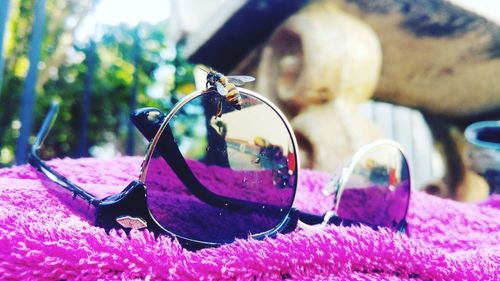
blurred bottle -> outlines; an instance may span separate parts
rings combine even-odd
[[[500,194],[500,121],[481,121],[468,126],[465,131],[465,137],[467,141],[467,152],[466,156],[468,167],[485,178],[489,185],[490,189],[490,194]]]

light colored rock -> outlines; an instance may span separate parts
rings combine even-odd
[[[372,96],[378,80],[381,64],[381,51],[378,39],[370,27],[339,9],[333,2],[315,2],[288,19],[282,26],[277,29],[263,48],[258,69],[257,91],[276,99],[292,114],[296,114],[308,106],[327,102],[340,96],[356,102],[365,101]]]
[[[325,171],[334,172],[348,161],[360,147],[372,141],[382,138],[380,131],[374,125],[359,114],[355,105],[351,102],[340,97],[332,101],[319,105],[309,107],[291,120],[291,123],[298,140],[302,167],[312,168]]]

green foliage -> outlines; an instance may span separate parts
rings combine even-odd
[[[154,106],[166,111],[172,107],[178,96],[194,90],[193,67],[180,58],[176,57],[177,51],[174,46],[169,45],[167,35],[168,21],[154,25],[143,23],[136,28],[125,25],[102,27],[103,38],[96,39],[96,51],[95,71],[93,75],[91,109],[89,121],[88,142],[89,147],[113,142],[118,147],[124,147],[128,122],[131,88],[133,83],[134,69],[138,69],[138,86],[137,107]],[[34,115],[35,119],[34,128],[38,129],[53,99],[59,99],[61,106],[58,117],[46,142],[45,156],[50,157],[78,156],[79,130],[82,111],[82,101],[91,49],[89,43],[71,43],[65,47],[62,41],[66,35],[72,35],[77,27],[67,24],[69,18],[83,18],[82,11],[89,12],[88,1],[76,1],[47,0],[47,21],[44,38],[39,81],[44,82],[38,87]],[[14,3],[9,26],[10,36],[7,43],[4,79],[0,99],[0,166],[10,165],[13,160],[14,145],[19,133],[19,119],[20,94],[23,85],[27,67],[26,57],[30,31],[33,19],[32,10],[34,0],[19,0]],[[172,69],[175,64],[178,71],[170,71],[164,84],[160,85],[165,93],[159,98],[151,98],[147,89],[158,82],[157,71],[163,68]],[[138,53],[138,60],[133,59]]]

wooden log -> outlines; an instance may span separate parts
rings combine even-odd
[[[363,101],[371,97],[378,80],[381,64],[381,51],[378,39],[370,27],[339,9],[333,2],[315,2],[288,19],[281,27],[276,30],[262,51],[261,60],[258,70],[257,90],[280,102],[291,115],[295,115],[306,107],[312,105],[327,102],[339,96],[358,102]]]
[[[370,1],[366,0],[335,0],[334,2],[347,12],[362,19],[376,31],[382,45],[383,55],[382,71],[379,84],[375,94],[375,98],[393,103],[419,108],[443,116],[459,119],[476,116],[487,112],[500,111],[500,24],[478,9],[473,9],[481,4],[474,1],[467,1],[467,8],[460,1],[428,0],[411,1],[401,0]],[[500,5],[496,3],[497,10]]]

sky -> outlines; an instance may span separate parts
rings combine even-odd
[[[95,16],[98,21],[103,24],[115,25],[124,22],[134,25],[141,21],[153,23],[156,23],[167,18],[170,14],[170,0],[101,0],[96,7]]]
[[[100,0],[97,5],[94,12],[89,15],[76,34],[76,41],[87,41],[90,36],[96,33],[96,31],[99,25],[117,25],[121,23],[125,23],[131,26],[137,25],[140,22],[148,22],[154,24],[166,19],[170,16],[170,0]]]

